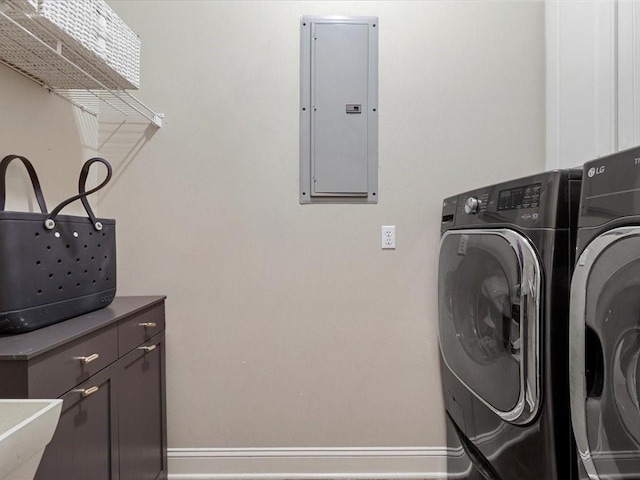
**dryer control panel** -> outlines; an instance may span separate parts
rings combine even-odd
[[[591,227],[603,225],[611,221],[616,221],[625,217],[635,217],[640,216],[640,147],[631,149],[584,163],[584,176],[581,200],[579,227]]]

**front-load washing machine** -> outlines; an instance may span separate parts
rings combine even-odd
[[[570,281],[575,251],[575,227],[581,177],[581,170],[558,170],[474,190],[445,200],[443,205],[439,268],[439,334],[443,391],[448,425],[448,469],[450,478],[493,480],[571,480],[575,478],[576,461],[569,411],[568,330]],[[461,452],[469,461],[465,463],[456,452]]]
[[[640,158],[640,147],[585,163],[584,180],[580,208],[577,242],[577,261],[571,287],[570,354],[572,422],[583,471],[580,478],[596,480],[640,479]]]

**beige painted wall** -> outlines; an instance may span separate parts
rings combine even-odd
[[[119,174],[113,187],[101,198],[101,215],[117,217],[120,294],[168,294],[168,397],[170,447],[304,447],[435,446],[444,444],[443,408],[439,389],[436,300],[440,205],[443,196],[544,169],[544,6],[541,2],[115,1],[109,3],[142,38],[142,87],[138,97],[166,115],[164,127],[147,143],[135,137],[136,155],[111,155]],[[380,19],[380,158],[379,205],[298,205],[299,17],[305,14],[379,15]],[[397,225],[397,250],[380,250],[380,225]]]
[[[120,294],[168,293],[168,366],[170,445],[175,447],[346,446],[410,446],[443,444],[443,417],[438,381],[435,297],[439,207],[442,197],[471,187],[541,170],[544,164],[544,83],[543,4],[514,2],[110,2],[143,39],[143,100],[167,114],[165,125],[152,139],[148,131],[120,128],[119,144],[103,148],[117,168],[116,182],[103,198],[101,214],[118,218]],[[298,18],[304,14],[380,15],[380,202],[377,206],[298,205]],[[20,152],[36,163],[50,207],[74,191],[79,167],[99,143],[94,119],[7,68],[0,65],[0,155]],[[29,208],[29,192],[20,168],[10,169],[8,208]],[[382,224],[397,225],[398,250],[380,251],[379,232]]]
[[[49,210],[53,209],[59,202],[77,193],[77,183],[82,163],[96,153],[97,143],[97,125],[95,117],[79,110],[66,101],[5,66],[0,64],[0,159],[11,153],[27,157],[34,165],[38,174]],[[7,210],[28,211],[39,211],[28,176],[19,161],[14,161],[8,170],[7,187]],[[82,207],[80,203],[69,206],[63,213],[83,213]]]

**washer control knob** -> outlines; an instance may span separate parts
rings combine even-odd
[[[480,204],[478,198],[474,197],[470,197],[466,200],[464,208],[466,213],[469,214],[477,214],[479,210]]]

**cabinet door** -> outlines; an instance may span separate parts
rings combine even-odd
[[[110,368],[108,367],[91,377],[85,382],[63,396],[63,407],[60,419],[52,441],[46,449],[34,480],[118,480],[117,460],[112,453],[117,442],[115,397]]]
[[[166,419],[164,373],[165,352],[164,343],[164,334],[161,333],[123,357],[116,363],[117,369],[119,444],[120,480],[153,480],[166,478]]]

